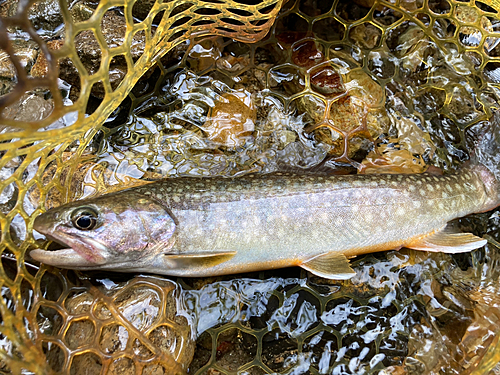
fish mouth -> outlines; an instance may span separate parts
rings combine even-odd
[[[36,261],[58,267],[80,269],[95,268],[106,264],[106,255],[109,251],[105,246],[91,238],[72,235],[59,231],[51,231],[48,234],[46,228],[36,225],[36,219],[34,229],[45,236],[49,239],[69,248],[58,250],[49,250],[35,249],[30,252],[30,256]]]

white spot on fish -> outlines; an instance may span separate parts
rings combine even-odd
[[[427,188],[430,192],[433,192],[434,191],[434,187],[432,185],[428,185]]]
[[[415,192],[416,188],[414,185],[410,185],[409,188],[409,190],[413,192],[414,190]]]
[[[442,194],[442,198],[447,198],[450,196],[445,192],[443,190]]]
[[[421,202],[417,200],[413,201],[413,205],[416,209],[417,208],[421,207]]]
[[[328,222],[329,218],[329,214],[327,212],[323,212],[320,216],[320,219],[325,222]]]
[[[363,191],[359,189],[355,191],[354,196],[354,197],[358,199],[364,197],[366,193],[363,192]],[[348,197],[344,197],[344,199],[346,198]]]
[[[396,215],[403,216],[405,213],[405,209],[402,207],[398,207],[396,211]]]
[[[440,209],[444,209],[444,204],[441,202],[438,203],[438,208]]]

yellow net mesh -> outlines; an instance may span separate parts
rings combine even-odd
[[[180,287],[167,279],[152,277],[110,280],[108,275],[89,275],[30,265],[26,251],[36,246],[50,246],[33,238],[32,220],[43,210],[70,200],[166,176],[197,175],[234,175],[256,171],[271,172],[283,164],[299,168],[317,166],[327,155],[335,168],[356,167],[367,174],[383,170],[420,172],[430,163],[453,170],[468,157],[464,130],[485,119],[498,104],[500,48],[499,20],[496,3],[449,1],[270,1],[227,1],[113,2],[2,1],[0,5],[0,90],[0,216],[2,243],[1,292],[1,370],[7,373],[46,373],[173,374],[185,372],[195,354],[190,373],[259,374],[278,372],[319,373],[334,369],[340,373],[376,372],[392,367],[395,374],[405,366],[416,374],[446,366],[441,360],[464,371],[483,354],[477,347],[460,360],[445,352],[464,337],[473,341],[465,332],[473,311],[466,307],[460,320],[448,301],[443,279],[446,273],[480,282],[480,276],[461,273],[455,262],[444,271],[436,263],[452,261],[451,257],[437,255],[422,262],[429,270],[414,283],[429,283],[436,300],[428,300],[394,268],[416,263],[405,272],[418,274],[421,261],[389,254],[389,259],[368,257],[355,263],[367,276],[351,283],[323,284],[298,272],[295,278],[278,278],[287,274],[260,274],[261,281],[183,280]],[[428,330],[448,321],[461,323],[457,336],[450,335],[432,360],[418,344]],[[389,325],[394,316],[403,319],[413,331]],[[241,117],[227,129],[220,126],[234,112]],[[213,322],[205,325],[188,311],[196,311]],[[259,286],[265,299],[244,295]],[[366,154],[375,139],[379,153]],[[220,320],[202,311],[219,311]],[[426,302],[435,308],[428,320]],[[335,323],[334,311],[346,318]],[[322,324],[307,324],[311,316]],[[413,352],[413,362],[404,359]],[[376,338],[366,345],[369,334]]]

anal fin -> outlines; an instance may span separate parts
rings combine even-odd
[[[417,242],[405,245],[407,247],[411,249],[435,252],[454,253],[459,253],[471,251],[479,248],[485,245],[488,241],[469,233],[465,233],[457,232],[452,229],[445,227],[445,228],[421,239]]]
[[[210,267],[227,261],[233,257],[236,253],[236,251],[227,251],[223,252],[210,252],[188,253],[176,253],[168,254],[170,253],[163,254],[168,260],[170,262],[174,263],[176,268]]]
[[[349,262],[345,255],[335,252],[329,252],[314,257],[300,264],[301,267],[309,271],[315,275],[328,279],[341,280],[349,279],[357,274],[354,271],[350,266]]]

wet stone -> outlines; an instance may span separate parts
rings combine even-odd
[[[75,356],[71,364],[70,371],[70,375],[77,375],[100,374],[102,367],[102,362],[99,356],[90,352],[88,352],[83,354]]]
[[[256,355],[257,347],[257,340],[253,335],[242,332],[236,329],[230,329],[220,333],[217,340],[216,363],[219,366],[229,371],[234,371],[252,361]]]
[[[47,341],[42,341],[42,347],[43,351],[46,357],[46,361],[52,370],[57,373],[60,373],[64,365],[65,359],[64,351],[59,344],[53,342]]]
[[[381,30],[375,26],[369,23],[364,23],[351,29],[349,35],[351,40],[355,43],[361,48],[372,49],[378,46],[381,40],[382,34]]]
[[[292,60],[296,65],[304,67],[309,68],[320,63],[324,60],[324,47],[313,40],[304,39],[297,42],[292,46]]]
[[[44,306],[40,306],[38,310],[36,315],[36,319],[39,331],[46,335],[56,336],[63,323],[63,319],[61,315],[57,311],[50,307]]]
[[[329,97],[342,95],[345,91],[345,89],[341,75],[332,67],[328,66],[322,66],[311,71],[310,76],[311,88],[316,92],[323,95]]]
[[[374,21],[380,24],[385,26],[389,26],[397,22],[403,15],[399,12],[390,8],[383,8],[381,9],[375,9],[373,15]]]
[[[38,50],[39,46],[32,41],[27,41],[20,39],[11,40],[13,50],[22,68],[24,68],[27,73],[35,61],[38,54]],[[5,78],[9,80],[14,80],[17,74],[14,65],[13,65],[9,56],[3,49],[0,53],[0,77]]]
[[[342,0],[337,3],[336,10],[337,14],[343,19],[347,21],[355,21],[360,20],[365,17],[368,13],[371,8],[367,6],[374,3],[369,0],[366,1],[362,0],[358,0],[357,2],[353,2],[346,0]],[[359,5],[358,2],[362,2],[363,5]]]
[[[273,371],[277,372],[281,372],[295,365],[286,360],[289,358],[296,358],[298,351],[298,344],[297,340],[289,336],[288,334],[280,332],[279,329],[266,334],[262,340],[262,362]]]
[[[226,93],[219,99],[211,109],[209,113],[209,120],[203,125],[203,129],[206,134],[208,139],[218,145],[232,148],[242,146],[254,130],[254,125],[256,113],[252,98],[245,92]]]
[[[70,349],[76,349],[88,345],[94,341],[95,331],[95,324],[90,320],[87,319],[83,320],[77,320],[71,322],[65,335],[65,341]]]
[[[77,35],[74,40],[74,44],[82,63],[90,75],[94,74],[99,70],[101,62],[101,47],[91,30],[84,30]],[[124,17],[113,11],[108,11],[103,15],[101,23],[101,30],[108,48],[118,47],[124,42],[126,23]],[[115,89],[122,80],[127,72],[127,63],[123,55],[117,55],[111,60],[108,71],[114,73],[110,75],[110,82],[112,89]],[[64,58],[59,61],[60,67],[60,78],[72,85],[76,88],[80,88],[80,76],[72,60],[68,58]],[[130,52],[134,61],[141,56],[145,46],[145,35],[143,30],[134,34],[131,41]],[[102,84],[95,84],[92,89],[92,94],[100,99],[104,96],[104,88]],[[143,78],[147,78],[147,73]]]
[[[134,361],[131,359],[126,357],[122,357],[113,361],[110,366],[108,374],[111,375],[134,375],[136,374]]]
[[[197,338],[195,352],[196,354],[193,359],[189,366],[189,373],[195,373],[201,368],[207,364],[212,358],[212,339],[210,334],[205,331]]]
[[[331,9],[333,5],[334,1],[330,0],[314,0],[310,1],[304,1],[300,2],[299,9],[304,13],[309,16],[313,17],[318,16],[322,14],[328,13]]]
[[[269,77],[270,87],[275,91],[280,94],[284,95],[289,96],[296,94],[302,91],[305,87],[305,81],[303,75],[298,68],[287,66],[283,66],[281,67],[277,67],[273,69],[269,72]]]
[[[43,275],[40,282],[40,290],[43,296],[46,300],[53,301],[57,301],[62,293],[63,291],[63,285],[59,277],[50,272],[46,271]]]
[[[68,312],[69,313],[74,315],[81,314],[85,314],[89,312],[94,299],[90,293],[86,292],[76,292],[69,295],[65,302],[65,306]]]
[[[55,0],[39,0],[34,2],[30,8],[28,14],[31,22],[35,29],[38,29],[39,33],[43,34],[48,32],[48,36],[53,37],[54,33],[63,23],[64,20],[59,5],[59,1]]]
[[[106,305],[102,302],[97,302],[95,306],[95,310],[94,312],[96,317],[101,320],[107,320],[111,318],[112,316],[111,312],[109,310]]]
[[[135,339],[132,346],[132,349],[135,355],[145,360],[149,359],[154,356],[153,355],[153,354],[140,340],[136,339]]]
[[[333,41],[338,41],[343,39],[345,31],[345,26],[336,19],[332,17],[329,17],[318,20],[313,23],[313,33],[319,38],[324,40],[328,42]]]
[[[51,99],[47,100],[40,96],[34,93],[25,93],[19,100],[5,108],[3,112],[3,117],[20,122],[34,122],[43,120],[50,115],[53,110],[53,103]]]
[[[117,308],[129,322],[141,331],[145,331],[159,319],[160,308],[162,301],[158,292],[158,291],[149,287],[139,285],[131,288],[128,288],[121,293],[117,295],[115,301]]]
[[[88,20],[93,14],[95,9],[85,0],[83,1],[79,1],[74,4],[70,9],[70,13],[74,22],[82,22]]]
[[[49,68],[49,64],[45,55],[41,50],[38,55],[35,63],[31,69],[30,73],[34,77],[42,77],[46,76]],[[57,50],[61,48],[64,44],[64,40],[53,40],[46,43],[49,50]]]
[[[396,71],[396,62],[393,56],[379,52],[372,52],[369,54],[368,67],[372,73],[377,77],[383,79],[387,79],[392,78]]]
[[[154,329],[148,336],[152,343],[163,351],[167,351],[173,354],[180,352],[182,348],[180,347],[182,338],[176,333],[174,329],[168,326],[164,325]]]
[[[118,324],[112,324],[106,326],[102,328],[101,335],[99,341],[100,346],[102,351],[107,354],[111,354],[115,353],[119,351],[125,351],[127,344],[129,335],[126,328]]]
[[[151,364],[153,365],[148,365],[143,368],[142,375],[169,375],[169,371],[163,366],[160,364]]]
[[[440,14],[447,14],[451,10],[451,6],[449,2],[446,0],[430,0],[428,4],[429,8],[433,13]]]

